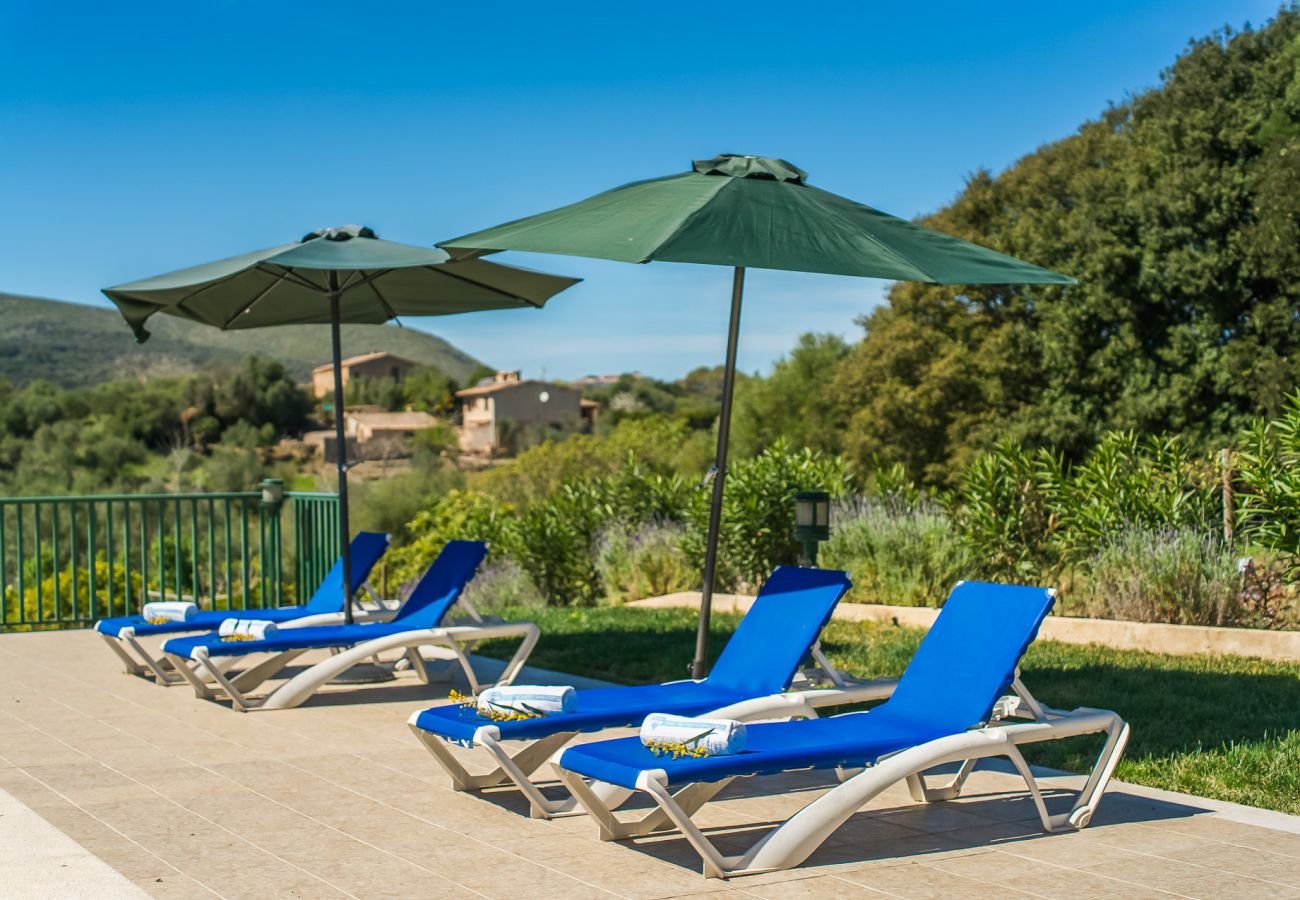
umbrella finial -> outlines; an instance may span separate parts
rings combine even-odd
[[[802,185],[806,182],[807,172],[784,160],[770,157],[729,154],[722,154],[711,159],[694,161],[693,166],[694,171],[707,175],[724,176],[765,180],[773,180]]]
[[[302,238],[301,243],[305,243],[318,238],[335,241],[345,241],[360,237],[375,239],[377,235],[374,230],[366,226],[350,225],[341,226],[319,229],[309,233]]]

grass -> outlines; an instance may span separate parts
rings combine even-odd
[[[1116,710],[1131,724],[1131,741],[1116,777],[1135,783],[1300,815],[1300,665],[1229,656],[1182,657],[1040,641],[1032,647],[1021,668],[1026,683],[1044,703],[1058,707],[1092,706]],[[687,609],[551,609],[520,611],[518,617],[536,620],[543,633],[530,664],[628,685],[686,677],[694,642],[695,614]],[[900,675],[924,632],[888,624],[835,622],[822,642],[835,664],[859,676]],[[1074,771],[1086,771],[1100,747],[1100,738],[1088,736],[1025,748],[1031,763]],[[714,615],[710,647],[715,657],[739,619],[733,615]],[[483,645],[482,652],[502,657],[510,647],[501,642]]]

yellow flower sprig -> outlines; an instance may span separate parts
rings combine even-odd
[[[237,633],[221,637],[221,642],[235,642],[252,641],[257,639],[253,634]]]
[[[480,716],[495,721],[515,721],[526,720],[543,717],[544,713],[524,704],[526,711],[521,711],[508,706],[492,703],[493,709],[478,709],[478,701],[475,697],[464,695],[453,689],[449,693],[449,697],[455,704],[464,708],[471,708]]]
[[[701,758],[709,755],[708,748],[697,743],[712,733],[711,728],[692,738],[680,742],[662,741],[650,741],[644,745],[656,756],[669,756],[674,760],[687,757],[694,758]]]
[[[169,621],[166,617],[155,617],[153,618],[149,618],[145,620],[147,624],[154,625],[159,625],[168,623]]]

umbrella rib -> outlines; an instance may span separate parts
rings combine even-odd
[[[238,310],[221,325],[221,330],[228,330],[231,325],[284,280],[288,277],[289,271],[287,269],[272,282]],[[267,274],[276,274],[265,270],[259,266],[255,266],[254,268]]]
[[[864,229],[859,229],[860,233],[868,240],[890,256],[919,272],[926,279],[931,283],[940,284],[945,283],[940,279],[936,278],[906,256],[884,243]],[[813,196],[813,202],[829,215],[833,216],[853,228],[855,224],[850,221],[838,210],[822,202],[820,198]],[[890,214],[875,210],[882,215],[888,216]],[[898,219],[906,224],[915,225],[904,220]]]
[[[455,280],[491,291],[514,300],[521,301],[535,308],[542,308],[544,304],[533,301],[529,298],[517,295],[497,287],[473,280],[449,271],[444,268],[445,264],[436,265],[423,267],[438,274],[444,275]]]
[[[175,304],[175,308],[180,308],[187,302],[205,291],[223,284],[234,279],[247,270],[237,270],[227,275],[205,284],[185,296]],[[164,309],[160,305],[157,309]]]
[[[377,284],[377,278],[371,278],[367,283],[391,319],[397,319],[397,313],[389,303],[380,291]]]
[[[364,275],[364,270],[351,270],[356,273],[362,273],[362,277],[356,283],[352,284],[345,282],[340,288],[340,295],[358,287],[368,284],[385,275],[393,271],[393,268],[376,270],[370,275]]]
[[[327,293],[327,289],[316,284],[301,275],[292,268],[287,266],[278,266],[274,263],[268,263],[280,269],[280,273],[264,269],[260,263],[254,266],[254,268],[267,274],[276,275],[279,279],[291,281],[299,286],[321,294]]]

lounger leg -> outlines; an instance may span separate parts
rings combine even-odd
[[[540,636],[540,631],[536,625],[529,623],[525,626],[522,642],[496,682],[497,685],[510,685],[521,671],[534,648]]]
[[[430,676],[422,656],[418,647],[413,647],[407,649],[404,655],[412,669],[421,683],[426,684],[430,684]]]
[[[737,857],[724,857],[695,824],[688,813],[678,805],[665,786],[652,779],[646,779],[641,786],[653,797],[666,817],[677,827],[701,856],[703,873],[706,877],[724,878],[728,876],[740,861]]]
[[[256,708],[258,704],[245,696],[226,676],[220,667],[205,655],[200,655],[195,658],[196,675],[200,672],[205,672],[227,696],[231,700],[233,708],[243,713]]]
[[[182,679],[170,665],[166,658],[156,659],[142,646],[134,635],[129,631],[122,633],[122,641],[129,645],[146,664],[158,684],[165,685],[180,684]]]
[[[287,651],[273,655],[255,666],[241,672],[230,681],[240,692],[249,692],[279,672],[286,666],[306,651],[299,649]],[[211,668],[215,661],[209,658],[208,663]],[[225,667],[219,667],[223,672]]]
[[[133,659],[123,647],[121,639],[100,633],[100,637],[105,641],[124,664],[126,673],[134,676],[143,677],[148,674],[148,670]]]
[[[965,782],[975,767],[976,760],[970,759],[965,761],[949,784],[934,789],[927,786],[924,772],[918,772],[908,776],[906,782],[913,799],[918,802],[937,802],[955,799],[959,796]]]
[[[1116,716],[1107,733],[1107,739],[1090,775],[1075,804],[1066,817],[1069,823],[1079,829],[1086,828],[1126,747],[1129,736],[1129,725]]]
[[[487,737],[480,738],[480,743],[497,760],[499,772],[516,785],[529,801],[531,819],[546,819],[572,811],[576,805],[571,797],[555,800],[547,798],[530,776],[573,736],[574,732],[566,732],[549,736],[530,743],[512,757],[498,741]]]
[[[524,748],[512,758],[497,741],[480,739],[480,744],[496,759],[497,765],[491,772],[473,775],[464,767],[443,739],[426,731],[412,722],[407,722],[413,733],[430,752],[451,778],[453,791],[472,791],[499,786],[511,780],[528,797],[534,818],[548,818],[555,813],[567,811],[573,804],[567,801],[552,801],[545,798],[529,776],[551,755],[568,741],[576,732],[558,733],[536,741]]]
[[[169,661],[172,666],[191,686],[199,699],[214,700],[215,696],[202,677],[200,672],[190,666],[187,661],[179,657],[168,654]]]

